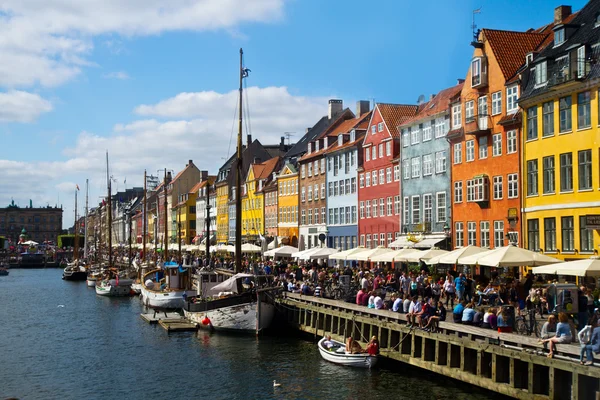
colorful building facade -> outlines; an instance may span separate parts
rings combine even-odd
[[[286,163],[277,176],[277,187],[278,191],[277,198],[278,211],[277,230],[277,234],[283,244],[298,247],[299,233],[298,213],[299,207],[299,191],[298,172],[292,163]]]

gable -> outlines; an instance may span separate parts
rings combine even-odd
[[[381,140],[379,133],[381,134],[385,134],[385,138],[389,138],[390,136],[389,132],[384,125],[384,132],[379,132],[375,134],[372,134],[371,126],[375,126],[377,130],[377,126],[380,122],[384,122],[379,109],[379,105],[377,103],[372,113],[371,117],[367,126],[367,130],[364,138],[362,144],[363,147],[368,146],[374,143],[379,143]]]

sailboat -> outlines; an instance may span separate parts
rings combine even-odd
[[[168,237],[167,212],[168,208],[167,203],[167,173],[165,168],[165,173],[163,186],[164,200],[164,220],[165,224],[164,241],[164,262],[161,268],[153,269],[142,276],[141,282],[141,291],[142,301],[146,306],[154,308],[175,309],[181,309],[184,305],[184,299],[187,295],[192,296],[196,293],[191,289],[192,285],[191,278],[191,265],[183,266],[176,262],[172,262],[168,261]],[[181,252],[178,257],[181,259]],[[181,242],[180,236],[178,241]]]
[[[75,191],[75,195],[74,236],[73,258],[73,262],[65,267],[63,271],[62,280],[79,281],[85,281],[87,278],[87,271],[85,267],[80,264],[79,255],[79,239],[78,232],[79,230],[77,218],[77,196],[79,189],[78,185]]]
[[[274,304],[269,301],[268,289],[258,289],[262,286],[268,286],[268,277],[242,273],[242,241],[241,232],[242,226],[241,215],[242,211],[241,198],[241,188],[243,176],[242,149],[242,111],[243,79],[248,76],[249,70],[243,66],[243,50],[240,49],[239,94],[239,113],[236,162],[236,188],[235,192],[236,208],[235,253],[235,274],[228,279],[204,292],[202,288],[202,281],[199,287],[200,294],[193,297],[187,297],[184,306],[184,314],[187,319],[198,324],[199,327],[217,331],[252,332],[259,333],[271,324],[275,311]],[[210,232],[209,220],[207,219],[207,232]]]
[[[103,280],[96,280],[95,290],[97,295],[115,297],[127,296],[131,295],[131,286],[133,280],[120,277],[118,269],[110,268],[113,261],[112,252],[112,223],[111,188],[111,181],[109,175],[108,152],[106,153],[107,173],[107,188],[108,192],[107,199],[107,212],[108,219],[107,223],[108,227],[108,270],[105,275]]]

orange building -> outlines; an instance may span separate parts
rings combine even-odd
[[[450,130],[448,134],[452,164],[451,168],[452,212],[452,231],[454,247],[472,245],[490,248],[500,247],[509,243],[521,246],[520,229],[520,177],[519,146],[521,134],[521,114],[517,103],[520,93],[519,69],[524,66],[527,55],[543,46],[552,30],[547,26],[537,31],[517,32],[483,29],[473,43],[474,52],[462,91],[450,103]]]

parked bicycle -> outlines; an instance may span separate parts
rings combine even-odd
[[[536,320],[535,316],[536,312],[534,308],[527,311],[527,316],[517,316],[515,320],[515,330],[520,334],[531,336],[533,333],[537,337],[541,337],[541,326],[540,322]]]

